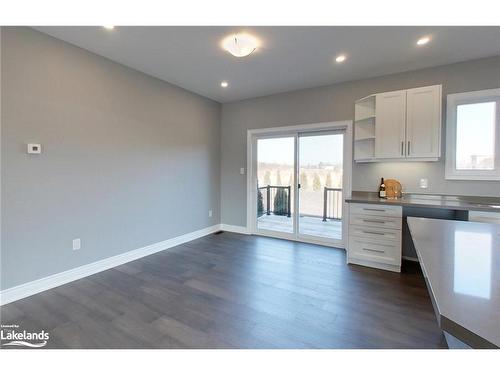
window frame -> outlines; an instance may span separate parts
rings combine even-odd
[[[496,181],[500,180],[500,88],[493,89],[453,94],[447,95],[446,137],[445,178],[449,180],[461,180]],[[457,106],[467,104],[474,104],[488,102],[496,101],[495,122],[495,146],[494,169],[490,170],[460,170],[456,169],[456,157],[457,115]]]

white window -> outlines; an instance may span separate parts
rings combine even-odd
[[[500,89],[478,91],[447,95],[446,160],[446,178],[461,180],[500,180]]]

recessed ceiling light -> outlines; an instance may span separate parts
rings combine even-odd
[[[106,25],[102,27],[106,28],[105,29],[109,30],[113,30],[115,26],[111,25]]]
[[[227,81],[222,81],[220,84],[221,87],[225,88],[229,86]]]
[[[236,57],[244,57],[249,55],[255,51],[260,45],[258,39],[251,35],[243,33],[238,34],[234,34],[229,36],[224,39],[221,44],[223,49],[224,49]]]
[[[335,60],[336,60],[337,63],[340,63],[345,61],[346,59],[346,55],[342,54],[338,56],[337,56]]]
[[[426,36],[425,37],[421,37],[419,40],[418,38],[417,45],[419,45],[419,46],[427,44],[430,40],[430,37]]]

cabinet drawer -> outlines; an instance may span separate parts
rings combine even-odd
[[[402,224],[402,217],[390,217],[371,215],[362,215],[350,214],[350,224],[358,226],[369,227],[384,228],[401,230]]]
[[[469,221],[482,222],[491,223],[495,223],[500,224],[500,212],[495,212],[469,211]]]
[[[368,239],[397,242],[401,241],[401,231],[397,229],[379,228],[375,228],[364,226],[351,225],[349,228],[349,236],[353,236]]]
[[[348,254],[350,258],[354,258],[369,261],[387,264],[396,265],[401,265],[401,243],[397,242],[390,244],[372,243],[374,242],[359,238],[349,237],[349,243]]]
[[[402,206],[396,206],[373,204],[365,204],[351,203],[350,206],[350,214],[373,215],[381,216],[402,217]]]

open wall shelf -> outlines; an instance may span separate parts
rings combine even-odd
[[[367,160],[375,158],[375,137],[376,115],[375,111],[376,105],[376,95],[371,95],[355,101],[354,141],[354,160]]]

